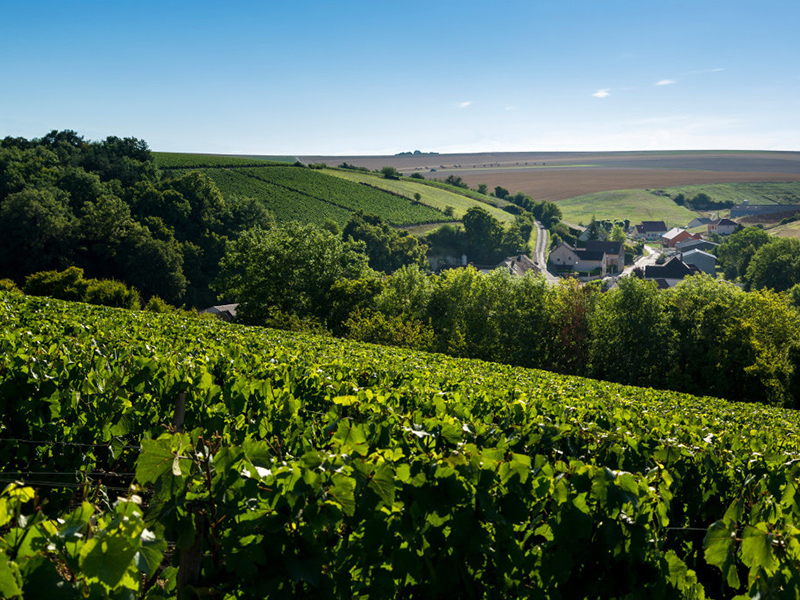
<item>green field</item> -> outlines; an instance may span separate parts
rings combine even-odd
[[[157,163],[170,174],[179,174],[188,170],[197,170],[209,175],[225,198],[246,197],[257,199],[273,212],[279,221],[293,220],[322,224],[329,219],[343,226],[356,211],[372,214],[395,226],[405,226],[446,221],[447,217],[434,207],[421,203],[415,203],[405,195],[333,176],[321,170],[255,159],[206,155],[191,155],[156,153]]]
[[[286,161],[271,160],[265,159],[234,156],[199,154],[169,153],[167,152],[153,152],[154,159],[158,167],[164,169],[177,169],[211,167],[217,168],[222,167],[263,166],[266,164],[279,164],[283,165]]]
[[[753,204],[800,204],[800,182],[787,182],[775,183],[767,182],[759,183],[750,183],[707,184],[669,187],[660,189],[673,197],[681,193],[688,198],[693,197],[702,192],[708,194],[714,201],[731,201],[736,204],[741,204],[746,200]]]
[[[0,496],[0,595],[33,597],[108,597],[107,589],[141,598],[147,581],[159,581],[154,598],[175,598],[179,569],[196,553],[198,583],[208,597],[423,598],[670,598],[797,598],[800,533],[797,529],[800,419],[796,411],[633,387],[533,370],[294,333],[227,325],[218,321],[113,309],[0,293],[0,386],[4,417],[0,423],[0,456],[6,481],[20,481]]]
[[[325,173],[351,181],[364,183],[402,195],[408,198],[413,198],[415,193],[420,193],[422,203],[443,212],[449,206],[453,207],[453,215],[459,219],[473,206],[478,206],[488,211],[493,217],[506,224],[514,221],[514,216],[501,209],[465,195],[415,181],[409,177],[398,180],[390,180],[371,174],[355,171],[339,169],[326,169]]]
[[[800,238],[800,221],[796,221],[781,225],[780,224],[765,228],[768,233],[777,237],[789,237]]]
[[[589,223],[593,216],[599,220],[622,220],[627,219],[633,224],[639,223],[645,220],[662,220],[670,227],[687,225],[698,213],[677,205],[669,198],[651,193],[645,190],[633,189],[594,193],[555,202],[562,211],[564,220],[585,225]]]

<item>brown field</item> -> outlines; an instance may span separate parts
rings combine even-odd
[[[499,185],[513,192],[521,191],[538,200],[559,200],[596,192],[627,189],[649,189],[674,186],[714,183],[800,181],[800,152],[688,151],[684,152],[538,153],[503,153],[341,157],[307,156],[302,160],[336,166],[344,162],[375,170],[385,166],[393,166],[405,174],[419,172],[429,179],[443,179],[452,174],[459,176],[472,187],[484,182],[491,189]]]

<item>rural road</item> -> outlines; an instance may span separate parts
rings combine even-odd
[[[627,276],[631,274],[634,268],[640,267],[644,268],[646,266],[655,264],[660,252],[648,245],[644,245],[644,249],[646,254],[635,260],[633,264],[626,267],[624,269],[620,276],[621,277]]]
[[[537,229],[537,239],[534,254],[534,260],[541,269],[547,281],[553,284],[558,282],[559,278],[551,274],[547,269],[547,258],[548,236],[548,232],[539,221],[535,221],[535,225]]]

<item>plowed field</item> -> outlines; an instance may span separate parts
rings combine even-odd
[[[559,200],[600,191],[628,189],[648,189],[674,186],[712,183],[800,181],[800,152],[782,152],[698,151],[690,152],[549,153],[508,153],[351,157],[303,157],[308,162],[324,162],[333,167],[344,162],[373,169],[391,165],[406,174],[418,172],[431,179],[443,179],[452,174],[460,177],[473,188],[484,182],[491,189],[499,185],[513,192],[521,191],[538,200]]]

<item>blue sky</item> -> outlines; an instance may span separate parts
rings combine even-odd
[[[144,138],[153,150],[284,155],[317,154],[389,154],[410,150],[447,152],[708,149],[800,150],[800,47],[797,43],[800,3],[795,0],[724,1],[600,0],[476,0],[158,1],[2,0],[0,8],[0,136],[40,137],[53,129],[72,129],[91,140],[113,135]]]

